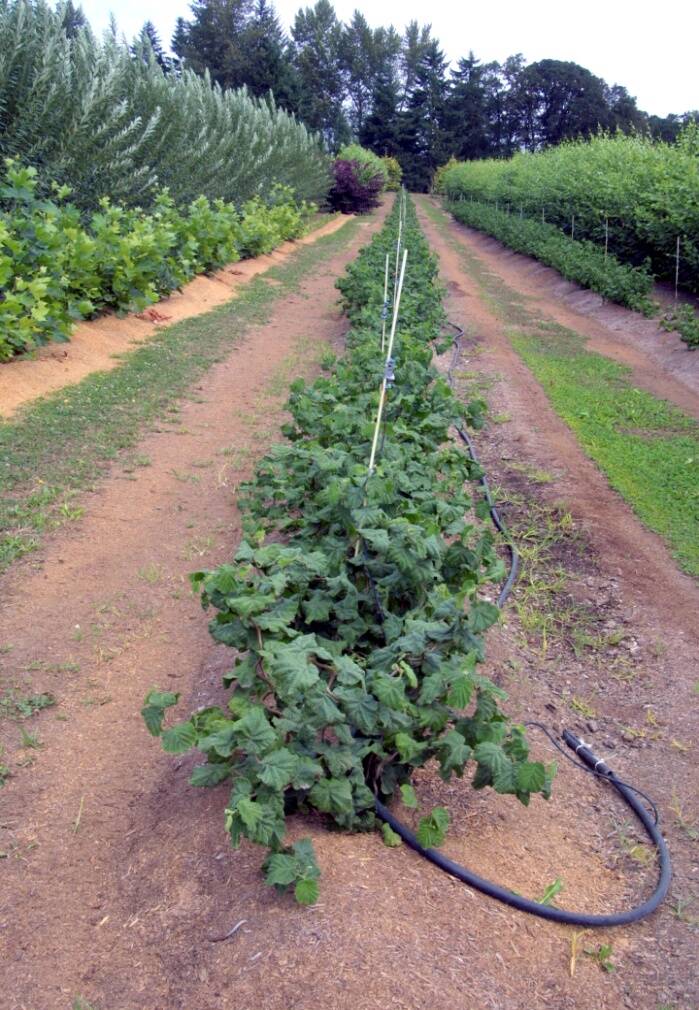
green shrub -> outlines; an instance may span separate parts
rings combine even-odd
[[[387,176],[386,191],[399,191],[402,179],[402,169],[400,164],[396,158],[389,156],[383,156],[381,159],[386,169]]]
[[[389,178],[388,168],[382,159],[371,151],[356,143],[347,145],[341,149],[337,156],[338,160],[356,162],[358,166],[358,178],[361,184],[365,185],[377,176],[381,177],[382,183],[381,188],[386,189]]]
[[[294,203],[289,187],[274,187],[267,202],[257,197],[245,203],[240,211],[232,203],[200,197],[180,211],[167,191],[158,193],[151,212],[115,205],[104,197],[98,209],[83,219],[75,206],[65,202],[70,190],[65,187],[53,189],[54,199],[40,199],[36,170],[8,160],[0,197],[5,209],[0,212],[0,282],[4,296],[0,301],[0,362],[52,340],[68,340],[74,322],[110,308],[120,313],[143,309],[197,275],[244,257],[268,252],[287,239],[300,237],[312,205]]]
[[[537,153],[519,153],[509,160],[488,159],[451,164],[440,173],[440,184],[450,200],[465,198],[511,208],[539,220],[544,211],[545,220],[570,233],[574,224],[575,237],[603,245],[607,238],[609,251],[622,261],[641,267],[648,258],[655,275],[674,280],[676,243],[681,238],[680,284],[699,292],[699,147],[697,126],[690,126],[674,144],[655,142],[643,136],[598,136],[586,141],[570,141]]]
[[[612,300],[649,316],[654,315],[658,308],[650,297],[654,279],[647,271],[621,263],[612,255],[605,256],[604,250],[592,242],[575,240],[565,236],[556,226],[505,212],[475,201],[461,200],[446,204],[457,220],[493,236],[514,250],[534,257],[559,271],[563,276]]]
[[[4,0],[0,5],[0,157],[14,156],[39,168],[45,181],[54,178],[72,187],[74,203],[83,211],[95,210],[105,194],[117,205],[151,207],[161,189],[168,188],[177,206],[187,205],[203,194],[211,201],[218,199],[239,204],[258,195],[266,196],[276,182],[292,186],[296,200],[324,201],[330,186],[330,158],[316,135],[267,97],[254,99],[246,89],[223,90],[207,75],[188,70],[165,74],[146,45],[135,54],[124,39],[110,33],[97,37],[87,28],[71,39],[64,32],[62,10],[44,0]]]

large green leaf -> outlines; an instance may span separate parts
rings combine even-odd
[[[349,813],[353,810],[352,791],[350,783],[347,779],[331,779],[322,779],[314,785],[309,794],[309,801],[320,810],[329,813]]]
[[[261,781],[272,788],[280,790],[289,784],[295,777],[299,763],[298,757],[285,747],[267,754],[261,759],[260,768],[258,774]]]
[[[141,713],[143,718],[150,733],[154,736],[160,736],[164,717],[167,708],[175,705],[180,698],[179,693],[151,691],[146,697]]]
[[[181,753],[185,752],[195,745],[197,741],[197,731],[190,721],[186,721],[175,725],[164,731],[162,735],[162,746],[165,751],[171,753]]]
[[[443,842],[445,838],[449,823],[449,815],[445,808],[437,807],[432,810],[431,814],[425,817],[421,818],[417,833],[418,840],[424,848],[439,847]]]

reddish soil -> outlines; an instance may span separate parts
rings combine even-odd
[[[310,244],[342,227],[348,217],[337,217],[321,225],[301,239],[284,243],[270,254],[234,263],[211,274],[197,277],[181,289],[143,312],[130,314],[123,318],[107,314],[93,321],[77,324],[68,344],[48,344],[33,354],[0,365],[0,417],[10,417],[23,405],[41,396],[76,383],[92,372],[111,370],[119,366],[121,356],[138,344],[146,341],[157,331],[175,323],[210,310],[236,296],[239,290],[255,277],[283,261],[300,245]]]
[[[0,582],[0,645],[14,646],[3,658],[19,691],[53,691],[60,704],[31,721],[43,748],[18,748],[19,728],[9,723],[7,757],[17,772],[4,788],[0,838],[4,884],[0,905],[0,979],[8,1010],[70,1010],[78,994],[101,1010],[373,1010],[520,1010],[549,1007],[559,1010],[696,1009],[696,948],[688,925],[672,914],[671,904],[644,925],[583,937],[571,972],[571,930],[523,916],[457,884],[403,849],[386,849],[377,834],[350,836],[327,830],[321,819],[292,818],[291,836],[313,836],[323,873],[321,902],[305,910],[265,888],[259,872],[262,853],[250,844],[231,852],[222,824],[227,789],[195,790],[187,785],[192,758],[171,759],[145,732],[138,710],[153,685],[182,691],[184,710],[216,700],[231,657],[210,640],[199,604],[187,591],[187,572],[229,559],[240,535],[234,488],[278,431],[284,390],[295,373],[312,371],[314,353],[327,340],[340,341],[346,326],[337,311],[333,281],[380,220],[376,219],[291,297],[279,302],[272,318],[208,373],[176,424],[144,437],[136,452],[152,463],[133,474],[116,467],[98,492],[85,498],[86,517],[49,540],[41,555],[16,565]],[[608,487],[555,416],[441,234],[425,221],[450,289],[449,312],[478,325],[479,355],[465,365],[502,378],[487,395],[513,418],[478,441],[497,479],[526,498],[525,515],[554,497],[572,510],[578,535],[552,553],[595,628],[615,622],[625,633],[590,661],[576,658],[564,635],[545,650],[523,631],[514,608],[492,638],[490,670],[512,695],[508,707],[520,717],[580,727],[581,713],[570,708],[572,695],[595,703],[595,715],[585,719],[618,769],[658,798],[676,863],[674,900],[692,899],[691,842],[669,807],[674,789],[689,822],[697,793],[692,756],[672,745],[694,746],[699,703],[691,694],[699,593]],[[655,871],[630,857],[632,831],[619,804],[587,777],[564,768],[549,805],[536,800],[528,810],[492,793],[476,794],[460,781],[446,785],[427,770],[418,783],[420,798],[449,806],[453,826],[445,850],[478,871],[537,898],[556,877],[565,881],[560,904],[597,912],[622,907],[650,889]],[[501,462],[507,456],[555,471],[557,480],[544,490]],[[582,949],[612,942],[617,970],[609,975]],[[621,726],[646,726],[650,704],[653,734],[625,741]],[[531,732],[536,757],[551,758],[546,742]],[[633,680],[608,676],[629,662]],[[242,921],[228,941],[214,942]]]

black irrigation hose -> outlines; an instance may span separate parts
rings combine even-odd
[[[625,912],[596,915],[568,911],[528,899],[481,877],[434,849],[421,846],[415,834],[400,821],[377,799],[376,811],[380,819],[387,823],[412,849],[445,872],[483,893],[516,909],[551,921],[590,928],[621,926],[640,920],[656,910],[667,895],[671,877],[671,864],[668,850],[662,834],[647,811],[629,788],[617,778],[612,770],[604,766],[605,770],[602,776],[612,785],[641,822],[648,835],[658,849],[660,864],[659,881],[653,894],[644,902]],[[563,735],[566,744],[576,751],[590,769],[600,769],[604,765],[582,741],[566,730]]]
[[[658,825],[658,813],[655,804],[641,791],[618,778],[608,766],[592,752],[586,743],[568,730],[563,731],[563,741],[582,761],[577,761],[568,755],[544,726],[538,723],[528,723],[541,729],[557,749],[577,767],[607,781],[616,791],[636,816],[657,849],[659,857],[659,880],[653,893],[646,901],[624,912],[599,915],[571,912],[525,898],[476,874],[433,848],[424,848],[410,829],[393,815],[379,799],[375,800],[376,813],[410,848],[448,874],[479,891],[516,909],[538,917],[565,924],[592,928],[622,926],[639,920],[656,911],[668,892],[672,873],[669,852]],[[498,598],[498,607],[502,608],[513,588],[519,571],[519,556],[495,505],[487,479],[483,473],[480,480],[493,523],[506,540],[511,556],[511,570]],[[454,340],[454,355],[447,374],[449,383],[453,386],[452,374],[460,352],[460,342],[465,330],[450,321],[457,334]],[[473,462],[480,465],[471,439],[467,431],[456,426],[457,433],[466,446]],[[635,795],[644,798],[653,811],[653,818]]]

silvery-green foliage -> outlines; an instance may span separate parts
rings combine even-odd
[[[74,203],[92,209],[102,195],[125,205],[148,205],[159,188],[168,187],[176,203],[186,203],[200,195],[241,203],[257,195],[266,196],[276,182],[291,186],[298,199],[323,200],[329,188],[329,160],[318,139],[292,117],[269,101],[252,98],[245,90],[226,91],[190,71],[166,75],[153,56],[148,43],[141,40],[134,52],[111,31],[100,40],[87,28],[68,39],[61,25],[61,6],[54,12],[44,0],[0,0],[0,156],[15,156],[42,169],[42,176],[72,186]]]

